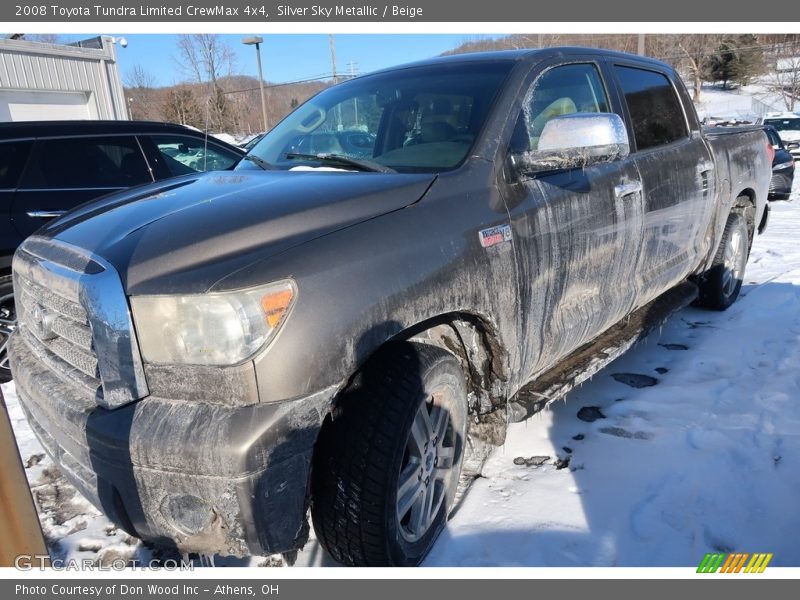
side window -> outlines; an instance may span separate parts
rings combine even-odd
[[[196,139],[188,136],[174,135],[158,135],[152,137],[153,142],[172,176],[182,175],[205,171],[224,170],[231,168],[241,157],[237,154],[226,150],[202,139]]]
[[[533,85],[525,100],[512,141],[512,151],[521,152],[537,150],[538,141],[546,123],[554,117],[576,113],[596,113],[609,111],[606,93],[596,66],[592,64],[570,64],[550,69],[540,76]]]
[[[0,189],[12,189],[17,187],[21,173],[25,166],[33,141],[19,141],[17,142],[10,142],[0,143]]]
[[[632,67],[615,66],[615,70],[625,97],[632,123],[634,135],[638,151],[670,143],[688,136],[687,126],[678,96],[667,77],[660,73]]]
[[[92,137],[38,140],[20,188],[121,188],[152,181],[148,168],[137,142],[133,136]]]

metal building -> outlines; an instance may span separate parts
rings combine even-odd
[[[115,51],[116,40],[109,36],[101,36],[69,45],[44,43],[17,39],[0,39],[0,122],[15,121],[85,119],[129,119]]]

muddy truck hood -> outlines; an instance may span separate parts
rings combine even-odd
[[[219,280],[240,268],[332,232],[405,207],[420,200],[435,179],[432,174],[394,174],[351,172],[253,172],[217,172],[179,178],[131,189],[81,206],[38,231],[39,237],[52,238],[89,250],[110,262],[118,271],[129,294],[203,293]]]

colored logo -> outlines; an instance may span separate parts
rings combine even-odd
[[[754,553],[750,554],[746,553],[709,553],[705,555],[697,569],[696,573],[763,573],[766,568],[773,557],[773,553]]]
[[[479,236],[480,242],[483,248],[487,248],[507,241],[511,241],[513,236],[511,227],[508,225],[502,225],[479,231]]]

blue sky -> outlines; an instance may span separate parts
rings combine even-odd
[[[349,71],[348,64],[351,60],[357,63],[357,71],[363,73],[394,65],[434,56],[478,36],[461,34],[335,34],[338,71]],[[313,77],[331,72],[331,64],[328,34],[260,34],[264,39],[262,54],[264,77],[266,81],[283,82]],[[117,48],[117,54],[123,77],[138,63],[156,78],[157,85],[170,85],[184,78],[175,59],[177,35],[165,34],[108,34],[116,37],[125,37],[128,42],[127,48]],[[249,34],[244,31],[242,35],[221,35],[237,53],[237,72],[257,76],[255,48],[241,44],[241,38]],[[64,41],[73,41],[92,36],[88,35],[64,35]]]

